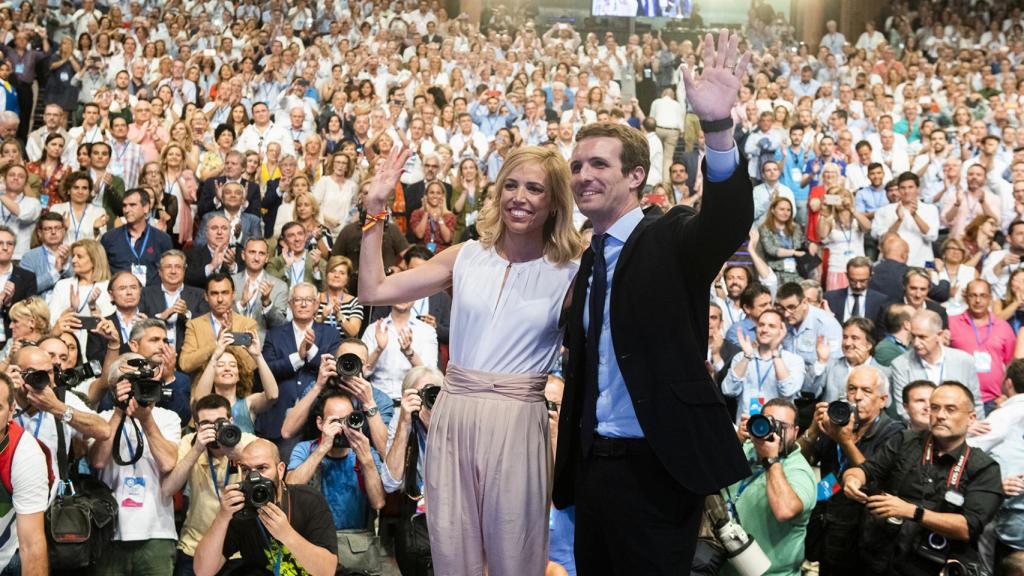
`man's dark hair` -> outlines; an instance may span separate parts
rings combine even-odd
[[[652,117],[648,116],[642,123],[642,126],[645,131],[649,133],[652,133],[656,131],[657,125],[656,120]]]
[[[957,388],[963,392],[968,399],[971,406],[973,407],[975,403],[975,397],[972,391],[967,386],[960,382],[955,380],[945,380],[938,386],[935,388],[944,387],[952,387]]]
[[[773,314],[778,316],[780,322],[784,327],[786,323],[785,317],[783,313],[780,309],[776,308],[768,308],[762,312],[761,316],[759,316],[757,320],[758,322],[767,314]]]
[[[207,292],[209,291],[209,287],[212,283],[217,282],[228,281],[233,291],[235,287],[233,279],[230,274],[223,272],[217,271],[212,274],[208,277],[206,282]]]
[[[902,391],[902,402],[905,406],[909,401],[910,393],[917,388],[927,387],[933,389],[937,387],[933,382],[926,380],[916,380],[905,386]]]
[[[64,219],[60,214],[56,212],[52,212],[48,211],[40,216],[37,224],[38,229],[41,231],[43,223],[48,222],[54,222],[59,223],[66,228],[66,224]]]
[[[871,162],[868,166],[868,172],[869,172],[876,169],[880,169],[884,170],[884,166],[881,163],[877,162]]]
[[[112,152],[112,148],[107,142],[103,141],[98,141],[92,143],[90,147],[90,153],[95,150],[97,146],[102,146],[107,148],[108,155]]]
[[[848,261],[846,266],[847,272],[852,268],[861,268],[866,267],[870,270],[872,266],[871,260],[864,256],[855,256]]]
[[[328,386],[318,395],[311,414],[310,422],[315,422],[315,417],[323,417],[325,405],[330,399],[340,397],[347,398],[354,407],[357,403],[350,393],[345,390],[335,386]]]
[[[884,315],[884,328],[887,334],[893,334],[901,330],[905,322],[909,321],[912,317],[911,312],[905,306],[891,305],[886,308]]]
[[[806,127],[800,123],[796,123],[789,128],[789,133],[791,134],[795,131],[806,131]]]
[[[900,174],[896,177],[896,181],[897,185],[901,184],[907,181],[912,181],[916,186],[920,187],[920,180],[918,176],[914,173],[909,171],[905,171]]]
[[[622,174],[625,175],[638,166],[644,170],[644,181],[640,183],[639,188],[642,189],[647,177],[650,173],[650,157],[649,146],[646,135],[630,126],[606,122],[604,123],[598,122],[589,124],[581,128],[576,136],[576,142],[579,143],[588,138],[599,137],[613,138],[619,141],[621,146],[619,158],[622,165]]]
[[[776,302],[795,296],[798,300],[802,301],[805,296],[804,291],[800,284],[796,282],[788,282],[779,287],[776,297]]]
[[[1006,378],[1010,380],[1015,394],[1024,394],[1024,359],[1019,358],[1014,360],[1007,366],[1006,373]]]
[[[766,409],[772,407],[781,407],[786,408],[792,411],[794,415],[798,415],[798,409],[793,401],[784,397],[776,397],[766,402],[762,408],[762,412]]]
[[[740,303],[742,308],[751,308],[753,305],[755,300],[762,295],[771,295],[771,293],[764,285],[759,282],[754,282],[749,284],[743,291],[740,296]]]
[[[408,266],[413,258],[419,258],[425,260],[430,260],[434,254],[424,246],[420,245],[412,245],[403,256],[404,261]]]
[[[995,140],[998,143],[1002,142],[1001,141],[999,137],[991,134],[989,134],[982,138],[982,143],[985,143],[991,140]]]
[[[858,328],[865,336],[870,345],[872,354],[876,341],[874,334],[875,327],[873,322],[869,319],[859,316],[855,316],[850,318],[843,323],[843,329],[845,329],[852,326]]]
[[[148,192],[145,188],[137,187],[126,190],[122,198],[122,202],[131,195],[138,195],[140,204],[144,208],[150,208],[152,200]]]
[[[207,410],[224,409],[230,418],[231,412],[231,403],[224,397],[215,393],[211,393],[194,402],[192,409],[193,418],[198,425],[198,413],[203,410]]]
[[[842,119],[844,123],[848,121],[849,115],[845,110],[839,109],[833,110],[833,114]],[[859,148],[859,143],[858,146]]]
[[[742,270],[745,274],[748,286],[755,282],[755,278],[753,273],[749,267],[741,264],[737,264],[733,263],[726,266],[722,274],[723,277],[731,271],[737,269]]]
[[[366,343],[362,339],[358,338],[350,337],[345,337],[339,344],[338,349],[344,345],[356,345],[362,347],[368,351],[368,347]]]
[[[1014,232],[1014,228],[1021,225],[1024,225],[1024,220],[1017,219],[1010,223],[1007,232],[1007,236],[1011,236]]]
[[[870,142],[866,140],[859,140],[855,146],[855,150],[858,151],[862,148],[866,147],[870,150],[873,148]],[[868,167],[869,171],[873,165],[881,166],[881,164],[876,162],[871,162]]]

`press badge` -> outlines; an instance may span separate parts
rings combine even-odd
[[[989,373],[992,369],[992,361],[991,356],[988,352],[982,351],[975,351],[973,355],[977,373]]]
[[[828,500],[840,490],[838,481],[833,473],[829,473],[827,476],[821,479],[817,486],[817,501],[819,502]]]
[[[795,167],[790,169],[791,179],[796,182],[801,182],[803,174],[801,168]]]
[[[748,413],[751,416],[757,415],[761,413],[764,403],[764,398],[750,398]]]
[[[125,496],[121,502],[121,506],[131,508],[139,508],[143,507],[145,498],[145,478],[141,476],[130,476],[123,479],[123,492]]]
[[[965,496],[961,493],[956,490],[950,490],[946,491],[944,498],[946,502],[956,507],[962,507],[965,502]]]
[[[61,82],[68,82],[70,79],[70,75],[66,72],[61,72],[59,75]]]
[[[131,266],[131,271],[134,276],[139,279],[140,283],[144,288],[146,286],[147,274],[147,270],[145,266],[140,264],[135,264]]]
[[[19,64],[15,64],[14,70],[16,74],[23,74],[25,70],[25,67],[23,63],[17,63]]]
[[[794,257],[787,257],[783,259],[783,271],[789,273],[796,273],[797,269],[796,261]]]

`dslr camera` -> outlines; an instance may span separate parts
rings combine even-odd
[[[772,417],[761,414],[757,414],[750,417],[747,422],[747,431],[751,437],[761,440],[768,438],[776,434],[781,436],[785,424],[780,423]]]
[[[57,387],[68,389],[76,387],[83,381],[99,376],[102,371],[101,364],[97,361],[91,361],[87,363],[68,370],[62,370],[55,364],[54,379]]]
[[[337,358],[335,361],[337,376],[332,376],[326,381],[326,386],[334,388],[340,388],[342,379],[358,377],[362,376],[363,363],[360,357],[352,353],[346,353]]]
[[[426,385],[417,392],[420,398],[423,406],[429,410],[433,408],[441,388],[437,385]]]
[[[241,442],[242,431],[239,427],[231,423],[229,419],[225,418],[220,418],[214,424],[216,432],[216,440],[209,446],[212,448],[220,448],[218,447],[232,448]]]
[[[275,500],[276,492],[276,486],[272,481],[262,476],[259,472],[249,471],[238,485],[245,498],[243,508],[235,513],[235,518],[254,518],[258,509]]]
[[[841,428],[847,426],[852,418],[854,421],[854,428],[859,428],[860,424],[858,414],[857,405],[845,399],[841,399],[828,403],[826,414],[833,425]]]
[[[358,410],[354,410],[345,418],[345,424],[350,428],[357,431],[362,431],[366,425],[366,417],[364,412]],[[333,445],[334,448],[345,448],[350,446],[347,436],[342,432],[334,436]]]
[[[131,358],[126,363],[137,371],[124,376],[131,384],[129,399],[134,398],[139,405],[144,407],[156,404],[163,397],[163,390],[162,383],[155,379],[156,371],[146,358]]]
[[[22,371],[21,376],[24,383],[38,392],[44,390],[50,386],[50,376],[48,371],[31,369],[31,370]],[[57,370],[56,365],[53,370]]]

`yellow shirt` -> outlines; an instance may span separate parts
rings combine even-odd
[[[198,543],[210,527],[220,509],[218,491],[222,491],[225,484],[225,478],[228,473],[228,456],[213,459],[216,475],[217,487],[215,492],[208,456],[209,452],[204,452],[192,467],[188,481],[190,493],[189,506],[177,548],[188,555],[193,556]],[[192,443],[195,433],[184,435],[179,443],[178,460],[182,460],[192,448]],[[257,438],[253,434],[243,433],[238,448],[241,449]],[[231,468],[228,484],[239,482],[238,467]]]

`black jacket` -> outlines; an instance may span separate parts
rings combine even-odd
[[[186,325],[188,320],[209,312],[209,308],[205,298],[205,292],[201,289],[186,284],[182,286],[181,297],[187,305],[189,312],[188,318],[179,317],[175,323],[175,344],[176,352],[180,352],[184,339]],[[142,313],[152,318],[166,310],[167,306],[161,282],[150,285],[143,289],[139,308]]]
[[[221,208],[216,201],[216,185],[224,182],[228,179],[223,176],[213,178],[208,178],[201,183],[198,194],[197,209],[195,220],[197,226],[201,223],[205,214]],[[262,216],[261,209],[261,198],[259,185],[255,182],[247,181],[242,177],[247,189],[246,194],[247,205],[244,210],[257,216]]]
[[[37,294],[37,287],[36,276],[33,272],[12,264],[11,274],[9,279],[14,285],[14,291],[11,297],[2,308],[2,318],[6,339],[10,339],[12,335],[10,328],[10,321],[9,312],[10,308],[14,303],[22,301],[32,296]],[[50,312],[55,316],[64,312],[64,310]]]
[[[877,324],[881,318],[881,314],[889,300],[886,294],[869,288],[863,297],[864,299],[861,305],[864,312],[864,317],[871,320]],[[847,302],[849,292],[847,288],[825,292],[824,298],[828,304],[830,310],[841,325],[846,319],[845,314]]]
[[[902,301],[904,294],[903,279],[909,267],[904,263],[886,259],[880,259],[873,268],[869,288],[885,294],[891,302]],[[932,284],[927,297],[938,302],[945,302],[949,297],[949,283],[945,279],[936,284]]]
[[[727,182],[705,182],[705,204],[699,213],[688,207],[677,206],[661,217],[646,216],[631,234],[619,255],[610,285],[610,322],[615,355],[646,440],[667,472],[681,486],[696,494],[710,494],[751,474],[723,398],[706,367],[708,344],[709,287],[723,264],[743,242],[753,221],[752,186],[741,163]],[[593,266],[593,252],[585,252],[573,290],[566,337],[569,350],[562,409],[560,417],[553,498],[559,509],[575,503],[576,475],[595,430],[594,414],[585,412],[585,332],[583,326],[587,291]],[[652,290],[651,286],[662,286],[666,289]]]

